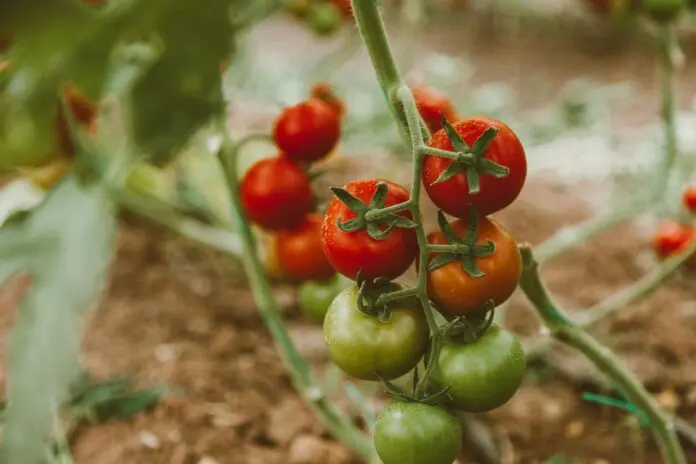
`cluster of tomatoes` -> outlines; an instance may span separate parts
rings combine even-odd
[[[585,4],[594,11],[601,14],[618,13],[638,13],[643,14],[659,22],[665,22],[670,21],[677,17],[688,7],[696,7],[696,1],[690,0],[584,0]]]
[[[347,19],[352,19],[353,15],[351,0],[286,0],[285,7],[287,11],[306,22],[310,28],[319,35],[330,35],[336,32],[340,27],[343,21]]]
[[[661,258],[666,258],[680,253],[689,247],[693,245],[696,240],[696,226],[679,222],[669,221],[662,224],[657,231],[654,240],[654,245],[655,253]],[[683,197],[683,206],[691,216],[696,216],[696,184],[688,187],[684,190]],[[696,269],[696,256],[693,256],[687,263],[687,267]]]

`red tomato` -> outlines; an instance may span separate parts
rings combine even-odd
[[[353,12],[351,2],[351,0],[332,0],[333,4],[337,6],[341,11],[344,17],[348,18],[352,18],[353,16]]]
[[[416,232],[412,229],[394,228],[389,236],[383,240],[376,240],[370,237],[365,228],[351,233],[340,230],[337,225],[337,221],[345,222],[356,217],[355,213],[348,208],[342,201],[334,197],[329,203],[322,227],[322,239],[324,250],[329,261],[335,269],[351,279],[355,279],[360,269],[365,279],[374,279],[381,276],[393,279],[404,273],[414,260],[418,251]],[[344,189],[367,205],[377,189],[378,183],[383,182],[389,187],[385,203],[386,207],[405,202],[409,199],[409,193],[405,188],[389,180],[377,179],[354,181],[345,186]],[[408,218],[413,218],[407,210],[398,214]]]
[[[311,162],[316,161],[328,155],[336,145],[340,137],[341,128],[340,123],[340,118],[330,105],[316,98],[312,98],[307,101],[285,109],[275,123],[274,130],[274,139],[278,147],[294,162]]]
[[[422,176],[425,189],[435,205],[450,215],[460,218],[468,218],[470,204],[474,205],[479,215],[484,216],[497,212],[512,203],[518,196],[526,180],[527,164],[523,146],[513,131],[503,122],[484,117],[480,117],[458,121],[453,127],[470,147],[488,128],[496,128],[498,132],[483,156],[509,169],[509,174],[503,178],[498,178],[479,172],[480,184],[480,192],[470,195],[466,172],[462,172],[447,180],[438,184],[432,185],[445,170],[452,164],[451,160],[435,156],[425,156]],[[444,130],[439,130],[433,136],[428,146],[452,152],[453,147]]]
[[[320,214],[315,213],[307,216],[302,224],[296,229],[280,232],[275,235],[274,246],[278,264],[284,275],[295,281],[305,281],[309,280],[320,281],[330,279],[336,272],[328,261],[322,248],[321,237],[322,218]]]
[[[659,258],[665,258],[677,254],[692,244],[696,237],[696,230],[692,227],[674,222],[666,222],[659,227],[655,235],[654,242],[654,249]],[[693,256],[688,262],[689,267],[696,267],[696,256]]]
[[[457,113],[449,100],[443,95],[433,89],[422,86],[412,86],[412,90],[417,107],[426,125],[432,133],[436,132],[442,128],[442,120],[443,116],[452,122],[456,121],[458,117]]]
[[[692,185],[687,187],[684,192],[683,197],[683,201],[684,205],[688,211],[692,214],[696,214],[696,185]]]
[[[341,98],[336,95],[331,85],[326,82],[317,82],[312,86],[311,93],[311,98],[316,98],[323,101],[333,109],[340,118],[344,117],[345,111],[345,105]]]
[[[306,214],[311,211],[313,202],[310,180],[305,172],[286,157],[281,155],[276,157],[263,159],[251,166],[242,179],[240,188],[242,203],[251,221],[268,230],[278,230],[295,228],[301,224]]]

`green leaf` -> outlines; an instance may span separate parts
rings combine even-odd
[[[100,186],[82,190],[73,177],[61,184],[34,213],[23,222],[5,225],[0,236],[0,254],[7,254],[9,249],[22,239],[32,246],[31,251],[16,258],[31,276],[32,285],[21,303],[17,322],[11,332],[8,353],[8,406],[6,411],[1,462],[32,463],[39,459],[44,441],[49,435],[57,406],[66,398],[70,384],[78,373],[78,355],[81,337],[81,325],[83,313],[93,306],[104,286],[116,228],[114,209],[105,191]]]

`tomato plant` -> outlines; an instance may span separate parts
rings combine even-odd
[[[449,386],[449,399],[447,404],[457,409],[469,412],[482,412],[497,408],[507,402],[520,387],[525,373],[525,355],[521,344],[515,336],[492,323],[473,343],[465,343],[452,339],[446,339],[440,348],[438,358],[427,361],[435,363],[431,378],[433,388],[440,389]]]
[[[423,310],[419,304],[400,302],[390,307],[388,316],[384,320],[360,311],[358,299],[359,290],[355,285],[344,290],[334,299],[325,317],[323,327],[325,340],[332,360],[345,372],[354,377],[365,380],[377,380],[375,373],[386,379],[394,379],[411,371],[421,359],[426,349],[429,336],[428,325]]]
[[[683,203],[688,212],[692,214],[696,214],[696,185],[692,185],[687,187],[684,191],[683,196]]]
[[[521,273],[522,263],[520,254],[515,240],[497,221],[491,218],[477,218],[475,214],[466,220],[459,219],[449,224],[441,214],[440,223],[442,230],[429,234],[428,242],[433,245],[444,245],[454,242],[464,246],[464,253],[460,254],[448,252],[431,254],[430,264],[439,262],[440,266],[429,270],[427,279],[428,293],[441,311],[452,316],[469,314],[481,311],[490,300],[497,306],[506,301],[517,287]],[[481,254],[477,256],[477,245]],[[488,254],[493,246],[495,251]]]
[[[241,182],[241,201],[251,221],[268,230],[290,229],[299,226],[312,208],[313,202],[310,180],[305,172],[284,155],[262,159],[250,167],[244,175]]]
[[[462,432],[460,424],[456,416],[441,407],[411,402],[395,401],[388,404],[380,414],[375,425],[374,438],[375,447],[383,464],[452,464],[457,458],[460,452],[462,437]]]
[[[451,102],[443,95],[433,89],[420,85],[412,86],[413,95],[419,112],[430,132],[434,133],[442,128],[442,120],[445,118],[450,121],[454,121],[458,119],[457,113]]]
[[[656,232],[654,239],[654,248],[655,252],[659,258],[665,258],[677,254],[693,243],[696,238],[696,228],[671,221],[662,224]],[[696,268],[696,257],[692,257],[688,264]]]
[[[383,208],[409,201],[409,194],[403,187],[391,181],[380,179],[371,179],[351,182],[342,189],[354,200],[351,205],[336,197],[331,200],[328,206],[322,229],[322,241],[327,258],[335,269],[351,279],[355,279],[360,271],[365,279],[374,279],[378,277],[396,278],[405,272],[414,260],[418,250],[416,234],[414,230],[408,228],[392,227],[388,236],[380,237],[386,227],[373,223],[365,229],[350,231],[342,230],[338,223],[345,224],[364,219],[368,203],[372,202],[378,192],[379,183],[385,186],[385,191],[380,203]],[[408,219],[413,217],[407,212],[401,212],[400,217]]]
[[[422,177],[424,186],[428,195],[436,205],[448,214],[461,218],[468,216],[470,204],[474,205],[478,213],[484,216],[494,213],[508,206],[517,198],[525,183],[527,171],[527,165],[525,153],[521,143],[515,134],[505,123],[489,118],[473,118],[456,122],[453,127],[449,125],[434,134],[428,145],[435,149],[462,153],[458,160],[431,155],[425,157]]]
[[[326,280],[333,276],[336,272],[326,258],[322,247],[321,238],[322,216],[318,214],[309,214],[299,226],[295,228],[277,232],[274,237],[275,254],[280,268],[285,276],[294,281],[319,280]]]
[[[351,284],[351,281],[340,275],[337,275],[326,281],[307,281],[301,284],[298,290],[298,304],[304,315],[316,322],[323,323],[326,314],[331,304],[337,295]]]
[[[319,99],[313,98],[307,101],[285,109],[275,123],[273,135],[278,148],[290,159],[295,162],[311,162],[319,160],[327,156],[334,148],[338,142],[341,132],[340,117],[330,105]]]

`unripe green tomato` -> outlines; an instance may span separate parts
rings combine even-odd
[[[656,21],[661,22],[667,22],[672,20],[677,17],[682,10],[687,6],[687,0],[642,0],[641,7],[642,12]]]
[[[324,2],[312,4],[308,12],[308,19],[310,27],[319,35],[323,36],[327,36],[332,34],[338,30],[342,22],[342,15],[340,9],[335,5],[331,3],[325,3]]]
[[[352,281],[339,274],[326,281],[321,282],[313,281],[306,281],[301,284],[298,291],[298,304],[304,315],[310,319],[318,323],[322,323],[327,312],[331,304],[337,295],[343,290],[351,285]]]
[[[395,400],[386,406],[379,416],[375,425],[374,434],[374,440],[375,448],[383,464],[452,464],[457,458],[461,450],[462,433],[461,426],[456,416],[449,411],[439,406],[416,403],[403,402]]]

